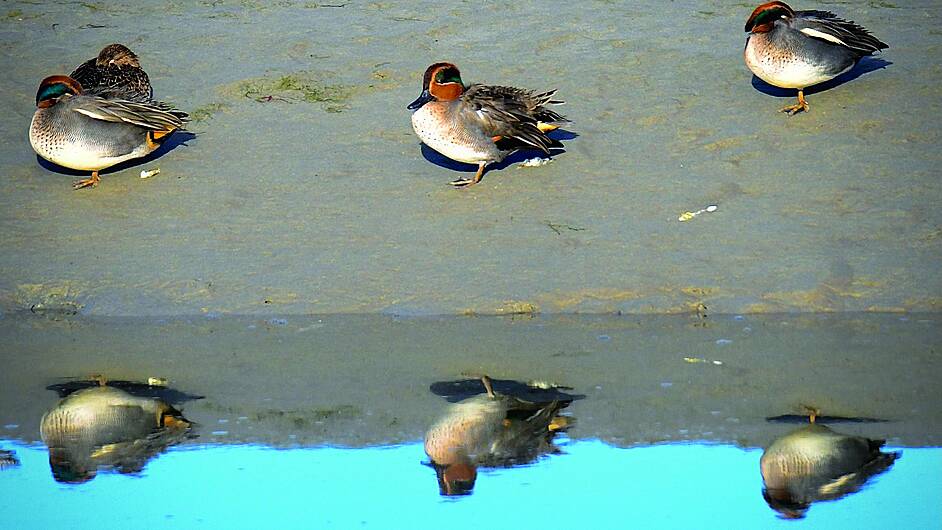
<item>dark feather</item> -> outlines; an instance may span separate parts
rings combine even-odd
[[[794,20],[796,29],[808,28],[832,35],[843,42],[845,46],[862,56],[869,55],[889,46],[876,38],[866,29],[852,21],[845,20],[838,17],[833,13],[828,11],[808,10],[796,12]],[[818,39],[824,42],[836,44],[825,39]]]
[[[141,102],[150,101],[154,94],[148,77],[143,69],[125,65],[98,66],[94,58],[80,65],[69,75],[81,84],[84,91],[106,90],[119,93],[122,99]]]
[[[563,116],[543,106],[563,103],[551,99],[555,90],[537,94],[532,91],[513,87],[472,84],[461,97],[474,110],[480,115],[479,121],[485,133],[491,136],[501,136],[503,144],[498,144],[502,150],[512,150],[524,148],[534,148],[548,154],[550,148],[563,146],[559,141],[550,138],[538,128],[538,123],[561,123],[567,121]]]

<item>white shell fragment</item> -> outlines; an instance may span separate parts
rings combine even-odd
[[[140,174],[140,178],[142,179],[146,179],[156,175],[160,173],[160,168],[156,168],[152,170],[142,170]]]
[[[714,212],[718,210],[718,205],[708,205],[707,207],[698,210],[694,212],[688,211],[685,212],[678,217],[678,221],[682,222],[686,222],[703,213],[710,213]]]
[[[693,357],[684,357],[683,359],[685,363],[694,364],[701,363],[712,364],[716,366],[721,366],[724,364],[723,361],[717,360],[710,360],[705,358]]]
[[[519,164],[518,167],[524,168],[525,167],[539,167],[547,164],[553,161],[550,158],[533,157],[535,158],[528,159]]]

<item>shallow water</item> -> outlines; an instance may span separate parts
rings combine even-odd
[[[777,516],[763,501],[758,466],[761,451],[721,445],[674,444],[622,449],[592,439],[563,444],[564,454],[524,467],[489,471],[480,475],[472,495],[459,498],[440,497],[434,472],[423,464],[422,444],[361,448],[298,448],[278,450],[252,445],[198,445],[172,450],[150,463],[145,471],[133,476],[111,474],[79,486],[57,485],[49,475],[44,447],[16,445],[0,440],[4,447],[14,447],[22,460],[21,466],[0,474],[5,509],[0,518],[4,528],[103,528],[114,522],[167,525],[177,528],[257,528],[261,527],[376,528],[479,528],[483,517],[499,528],[522,528],[536,523],[564,528],[620,528],[635,524],[650,528],[787,528],[797,524]],[[841,500],[814,504],[799,526],[811,528],[888,528],[905,521],[907,528],[934,528],[942,519],[936,493],[942,488],[942,448],[906,449],[894,468],[859,492]]]
[[[178,527],[238,527],[315,525],[333,527],[419,527],[431,521],[461,528],[476,525],[481,514],[498,517],[507,528],[535,520],[567,527],[619,528],[628,521],[648,527],[736,528],[785,526],[881,528],[899,520],[914,528],[935,528],[942,520],[936,499],[942,462],[942,399],[937,391],[942,368],[938,353],[942,316],[863,315],[685,317],[566,316],[529,318],[340,316],[257,318],[129,319],[51,318],[27,314],[0,319],[0,433],[0,449],[14,450],[21,464],[0,471],[0,527],[110,527],[125,521],[167,521]],[[470,496],[444,498],[420,442],[425,432],[450,406],[433,384],[487,373],[501,390],[508,380],[564,384],[576,398],[563,412],[573,425],[555,440],[560,454],[545,454],[532,464],[498,469],[480,468]],[[47,386],[85,378],[100,373],[115,383],[165,377],[175,392],[168,397],[194,425],[192,435],[146,458],[141,471],[122,474],[104,465],[84,484],[64,484],[53,481],[46,449],[39,437],[39,419],[60,400]],[[759,457],[772,441],[801,427],[803,406],[815,407],[836,433],[887,439],[886,451],[901,453],[894,465],[840,499],[812,503],[799,523],[784,520],[763,501]]]

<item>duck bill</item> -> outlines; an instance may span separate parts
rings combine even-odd
[[[423,90],[419,97],[406,107],[410,110],[415,110],[421,107],[428,102],[433,100],[433,97],[428,90]]]

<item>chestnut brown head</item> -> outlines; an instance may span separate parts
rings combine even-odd
[[[744,30],[745,32],[762,33],[770,31],[774,24],[775,20],[793,17],[795,13],[788,5],[780,1],[774,1],[760,5],[755,9],[747,20]]]
[[[63,98],[81,94],[82,90],[81,86],[77,81],[70,77],[62,75],[54,75],[46,78],[42,81],[37,92],[36,99],[36,104],[38,108],[47,108],[53,106]]]
[[[96,65],[100,67],[115,66],[128,66],[140,68],[140,64],[137,55],[128,48],[122,44],[114,43],[103,48],[98,55],[96,59]]]
[[[417,109],[429,101],[451,101],[459,98],[464,91],[464,86],[458,69],[454,64],[446,62],[439,62],[428,67],[423,78],[423,90],[419,97],[407,107],[412,110]]]

